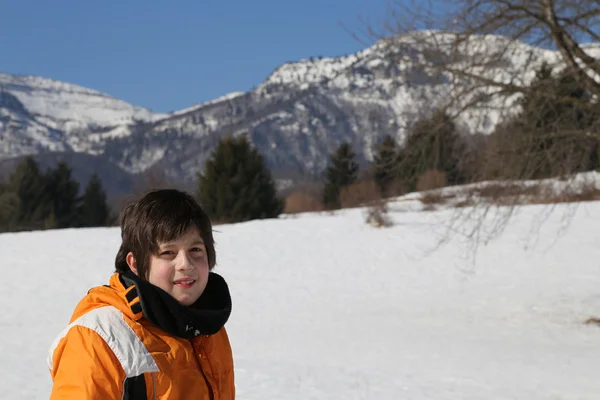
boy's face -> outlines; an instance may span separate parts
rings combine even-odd
[[[159,249],[157,255],[151,254],[150,259],[148,277],[148,281],[166,291],[180,303],[184,305],[191,305],[200,297],[206,287],[209,274],[209,264],[204,243],[196,227],[191,227],[186,233],[173,241],[166,243],[158,243]]]

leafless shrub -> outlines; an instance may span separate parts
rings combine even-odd
[[[289,214],[301,213],[306,212],[312,212],[321,211],[324,209],[322,203],[315,196],[301,191],[297,191],[290,194],[285,198],[285,202],[284,213]]]
[[[385,227],[389,227],[393,225],[393,223],[389,215],[388,205],[386,199],[379,199],[373,203],[367,208],[366,213],[366,223],[377,228]]]
[[[471,204],[474,204],[481,200],[488,204],[503,206],[514,204],[530,204],[532,198],[539,198],[541,190],[539,185],[530,183],[526,185],[521,182],[501,181],[497,182],[488,182],[468,188],[465,192],[467,198],[471,199]]]
[[[381,199],[381,194],[379,188],[375,182],[376,181],[370,180],[362,180],[354,183],[341,189],[340,194],[340,204],[342,208],[357,207],[371,203]]]
[[[428,191],[444,187],[447,185],[446,173],[442,171],[436,170],[428,170],[419,176],[417,181],[416,190],[419,192]]]
[[[576,186],[570,184],[566,190],[561,190],[556,192],[552,191],[536,200],[534,204],[547,204],[570,203],[574,203],[594,201],[600,200],[600,190],[594,181],[590,180],[585,180]]]
[[[595,325],[600,326],[600,318],[594,317],[590,317],[592,318],[588,318],[584,323],[588,325]]]
[[[401,179],[395,179],[387,187],[383,197],[389,197],[400,196],[405,194],[409,192],[409,186],[405,180]]]

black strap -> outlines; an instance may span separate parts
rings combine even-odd
[[[147,400],[147,394],[145,381],[144,374],[134,377],[126,378],[124,382],[124,386],[122,400]]]

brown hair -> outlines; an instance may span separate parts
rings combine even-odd
[[[151,254],[157,254],[159,242],[165,242],[173,240],[181,236],[191,227],[196,226],[205,245],[210,269],[216,264],[216,258],[211,221],[206,213],[191,195],[175,189],[161,189],[149,192],[140,199],[129,204],[122,211],[120,217],[121,234],[122,242],[115,261],[116,271],[122,273],[130,270],[126,260],[127,254],[131,251],[136,261],[138,274],[142,279],[147,279],[149,259]]]

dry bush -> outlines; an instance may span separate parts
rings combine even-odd
[[[409,192],[409,186],[404,179],[396,179],[389,184],[386,189],[382,197],[393,197],[405,195]]]
[[[361,180],[341,189],[340,194],[340,206],[343,208],[356,207],[375,202],[381,199],[381,195],[378,185],[372,180]]]
[[[540,195],[540,187],[537,185],[530,185],[526,186],[519,183],[511,183],[508,182],[504,183],[498,183],[485,185],[472,191],[481,197],[488,199],[499,199],[503,197],[511,197],[523,195],[536,196]]]
[[[428,170],[421,174],[418,178],[416,189],[419,192],[428,191],[444,187],[447,185],[447,180],[446,173],[442,171],[431,169],[433,170]]]
[[[424,205],[423,210],[426,211],[430,211],[434,210],[436,205],[444,204],[448,198],[448,196],[444,196],[441,191],[436,190],[432,191],[428,191],[423,193],[419,198],[420,202]]]
[[[383,199],[375,201],[371,206],[369,206],[366,211],[366,223],[372,226],[379,228],[392,226],[393,222],[389,216],[387,202]]]
[[[498,183],[484,185],[469,192],[469,195],[475,195],[486,200],[489,204],[504,205],[509,205],[523,203],[532,203],[534,199],[539,199],[542,193],[540,185],[524,185],[519,182],[504,182]]]
[[[529,204],[550,204],[595,201],[600,200],[600,189],[597,188],[594,182],[586,182],[581,186],[576,186],[572,184],[567,185],[567,188],[554,192],[551,187],[545,187],[541,180],[539,183],[526,185],[519,182],[501,182],[489,184],[468,190],[467,194],[469,198],[477,197],[486,200],[487,204],[504,205]]]
[[[594,188],[588,191],[584,191],[579,193],[564,193],[554,198],[553,203],[560,203],[581,202],[596,201],[600,200],[600,189]]]
[[[599,325],[600,327],[600,318],[592,317],[590,318],[589,318],[583,323],[590,325]]]
[[[541,197],[534,202],[537,204],[548,204],[581,202],[596,201],[600,200],[600,189],[597,188],[595,182],[591,181],[584,181],[581,186],[571,185],[568,188],[557,193],[552,193]]]
[[[291,192],[285,199],[284,213],[289,214],[308,212],[323,211],[323,206],[320,200],[313,195],[301,191]]]
[[[455,202],[454,205],[455,208],[461,208],[472,207],[476,205],[475,201],[473,199],[469,198],[466,198]]]
[[[432,169],[426,171],[419,176],[417,181],[416,190],[417,191],[422,193],[419,199],[424,206],[424,211],[430,211],[434,209],[436,204],[443,204],[447,199],[440,190],[435,190],[447,185],[446,173],[442,171]]]

